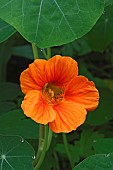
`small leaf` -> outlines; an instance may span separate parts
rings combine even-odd
[[[34,153],[34,151],[32,147],[25,141],[21,137],[15,136],[0,136],[0,164],[1,170],[33,170],[32,164]]]
[[[5,21],[9,23],[22,35],[26,38],[29,42],[34,43],[39,47],[43,48],[65,44],[81,37],[91,30],[91,29],[95,24],[101,15],[104,9],[104,1],[100,0],[86,0],[84,4],[84,0],[40,0],[36,1],[32,0],[33,1],[23,0],[25,1],[19,0],[15,0],[11,1],[7,0],[0,0],[0,17]]]
[[[16,32],[16,30],[10,25],[1,19],[0,20],[0,43],[6,40]]]
[[[29,118],[25,118],[27,117],[23,114],[22,110],[18,109],[19,110],[14,110],[4,114],[4,115],[0,117],[0,134],[4,135],[8,134],[6,135],[18,135],[24,137],[22,138],[31,139],[37,139],[38,137],[38,133],[39,127],[38,123],[36,123],[32,120]]]
[[[80,161],[80,155],[81,157],[80,152],[80,148],[76,145],[68,144],[68,147],[72,158],[74,158],[73,162],[74,160],[74,163],[76,163]],[[66,153],[65,149],[64,144],[57,144],[55,148],[56,151],[60,154],[65,155]]]
[[[105,136],[102,134],[97,133],[99,132],[94,132],[94,131],[90,129],[85,129],[87,130],[84,130],[81,134],[80,140],[78,141],[73,142],[75,143],[75,148],[77,147],[79,148],[79,152],[81,157],[87,157],[93,154],[94,154],[94,149],[92,147],[93,141],[97,140],[98,138],[102,138]]]
[[[76,166],[76,167],[73,168],[73,170],[113,170],[113,154],[97,154],[92,156],[91,156],[87,158]]]

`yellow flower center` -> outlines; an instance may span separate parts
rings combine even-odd
[[[47,102],[50,104],[57,104],[62,101],[63,97],[63,89],[58,86],[53,84],[54,83],[46,83],[43,88],[42,91],[45,97]]]

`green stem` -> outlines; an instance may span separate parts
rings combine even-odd
[[[50,58],[51,58],[51,48],[49,48],[51,47],[47,48],[47,54],[44,49],[41,50],[44,56],[47,60]]]
[[[49,48],[51,47],[47,48],[47,59],[51,58],[51,48]]]
[[[48,140],[47,149],[46,150],[47,152],[49,148],[52,140],[53,135],[53,131],[52,133],[51,129],[49,129]]]
[[[73,170],[74,164],[72,160],[71,155],[69,151],[68,145],[67,138],[65,133],[62,134],[63,138],[63,141],[66,153],[70,162],[71,167]]]
[[[53,152],[53,155],[57,163],[56,164],[56,169],[59,170],[60,170],[58,157],[56,152]]]
[[[36,165],[34,169],[35,170],[39,170],[40,166],[41,166],[45,156],[47,147],[48,139],[48,125],[45,125],[44,130],[45,134],[44,137],[45,135],[43,146],[41,146],[42,153],[41,154],[39,160]]]
[[[41,49],[42,52],[45,58],[47,59],[47,55],[44,49]]]
[[[32,45],[33,52],[34,56],[34,59],[39,59],[38,52],[38,50],[35,44],[33,42]]]
[[[39,128],[39,138],[38,151],[36,155],[36,157],[33,163],[34,168],[35,167],[40,158],[41,154],[43,150],[44,142],[44,125],[41,125],[40,123]]]

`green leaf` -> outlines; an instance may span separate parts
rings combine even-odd
[[[31,45],[26,45],[22,46],[17,46],[12,49],[12,54],[16,56],[23,57],[33,60],[34,60],[33,51]],[[43,55],[42,50],[41,52],[42,49],[38,51],[39,55],[38,53],[40,59],[45,59],[45,57]]]
[[[79,55],[80,56],[87,54],[91,52],[91,50],[90,46],[89,46],[86,38],[84,36],[83,38],[76,40],[75,41],[68,44],[65,44],[61,50],[62,55],[66,56],[64,55],[74,56],[75,54],[75,53]]]
[[[102,14],[104,7],[104,0],[86,0],[84,3],[84,0],[40,0],[36,1],[32,0],[33,1],[23,0],[25,1],[19,0],[15,0],[11,1],[7,0],[0,0],[0,17],[7,22],[17,29],[18,32],[30,42],[34,43],[38,46],[42,48],[61,45],[72,41],[81,37],[91,30],[91,29]]]
[[[97,133],[99,132],[95,132],[91,129],[85,129],[81,134],[80,140],[78,141],[73,142],[75,143],[75,148],[79,147],[77,148],[79,148],[79,152],[81,157],[87,157],[93,154],[94,154],[94,149],[92,148],[93,144],[93,141],[95,141],[99,138],[103,138],[105,136],[102,134]]]
[[[55,155],[55,153],[52,152],[52,153],[50,153],[48,152],[46,153],[45,159],[44,159],[43,164],[41,165],[40,170],[52,170],[53,169],[53,170],[57,170],[57,168],[59,166],[58,163],[60,163],[58,161],[57,155]],[[50,148],[51,149],[51,148]],[[53,151],[53,150],[52,151]],[[55,157],[56,156],[56,157]],[[56,158],[56,159],[55,159]]]
[[[32,59],[34,59],[32,48],[30,45],[25,45],[23,46],[18,46],[13,48],[12,53],[12,54],[20,57],[24,57],[30,59],[34,60]]]
[[[22,96],[22,93],[18,84],[14,83],[0,83],[0,103],[2,101],[15,100],[18,96]]]
[[[7,81],[6,80],[7,71],[6,73],[7,70],[7,64],[11,56],[12,52],[12,47],[14,43],[14,37],[10,37],[8,40],[0,44],[0,83],[3,82]]]
[[[93,142],[93,146],[96,154],[102,154],[100,153],[105,154],[113,153],[113,138],[105,138],[103,139],[98,139]]]
[[[100,100],[98,108],[96,110],[89,113],[88,112],[87,119],[87,123],[91,124],[92,125],[100,125],[106,123],[110,120],[113,119],[113,102],[112,104],[113,98],[113,92],[110,90],[106,88],[100,88],[99,90],[100,96]]]
[[[108,79],[110,80],[106,79],[104,80],[103,80],[107,87],[112,91],[113,91],[113,80]]]
[[[12,26],[8,24],[4,21],[1,19],[0,20],[0,43],[6,40],[16,32],[16,31]]]
[[[113,21],[113,5],[110,5],[106,7],[105,10],[104,14],[101,17],[93,28],[92,31],[91,30],[87,36],[88,40],[88,42],[89,44],[92,49],[93,50],[97,51],[101,51],[105,50],[106,47],[112,42],[113,42],[113,23],[112,25]]]
[[[13,102],[9,102],[11,101],[7,102],[0,102],[0,116],[5,113],[6,113],[11,110],[16,109],[17,105]]]
[[[18,109],[19,110],[14,110],[4,114],[4,115],[0,117],[0,134],[4,135],[8,134],[6,135],[18,135],[24,137],[22,138],[31,139],[37,139],[38,137],[39,125],[29,118],[25,118],[27,117],[23,114],[22,110]]]
[[[75,170],[113,170],[113,154],[97,154],[92,156],[91,156],[87,158],[79,164],[74,168],[72,169]]]
[[[33,170],[32,163],[34,155],[34,151],[32,147],[25,141],[20,137],[16,136],[0,136],[0,164],[1,170]]]
[[[113,0],[105,0],[105,2],[106,6],[111,5],[113,4]]]
[[[68,144],[68,147],[72,158],[76,158],[74,159],[74,163],[76,163],[80,161],[80,155],[81,157],[80,152],[80,148],[76,145]],[[66,153],[65,149],[64,144],[58,144],[55,146],[55,150],[60,154],[66,155]]]

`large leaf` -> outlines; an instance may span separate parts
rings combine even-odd
[[[113,42],[113,5],[110,5],[106,7],[105,10],[104,14],[101,17],[93,28],[87,36],[89,44],[92,49],[93,50],[97,51],[101,51],[105,50],[106,47],[112,42]]]
[[[16,32],[16,31],[12,26],[8,24],[4,21],[1,19],[0,20],[0,43],[6,40],[7,39]]]
[[[33,170],[32,163],[34,155],[34,151],[32,147],[25,141],[20,137],[16,136],[0,136],[0,164],[1,170]]]
[[[4,115],[0,117],[0,134],[5,135],[18,135],[24,137],[22,138],[31,139],[37,139],[38,137],[38,135],[39,125],[29,118],[26,118],[22,111],[23,110],[17,109],[19,110],[14,110],[4,114]]]
[[[14,41],[14,37],[10,37],[8,40],[0,44],[0,83],[3,82],[7,81],[6,80],[7,74],[7,64],[11,56],[12,52],[12,47],[14,43],[15,39]]]
[[[92,125],[100,125],[106,123],[110,120],[113,119],[113,92],[110,90],[106,88],[100,88],[99,90],[100,96],[100,100],[98,108],[95,111],[88,113],[87,118],[87,123],[88,123]]]
[[[31,45],[26,45],[22,46],[18,46],[14,47],[13,46],[12,53],[14,56],[24,57],[29,59],[34,60],[34,57],[32,47]],[[42,49],[41,48],[38,52],[39,58],[41,59],[45,59],[43,55]]]
[[[30,59],[34,60],[32,59],[34,59],[32,48],[31,45],[25,45],[23,46],[18,46],[13,48],[12,53],[12,54],[16,56],[23,57]]]
[[[74,168],[72,169],[75,170],[113,170],[113,154],[96,154],[98,155],[94,155],[87,158],[79,164]]]
[[[22,95],[22,93],[18,84],[12,83],[1,83],[0,86],[0,101],[7,101],[16,99],[17,97]]]
[[[103,11],[104,7],[104,0],[85,0],[87,1],[81,0],[40,0],[36,1],[30,0],[15,0],[11,1],[7,0],[0,0],[0,17],[4,20],[9,23],[15,28],[29,41],[38,45],[36,46],[42,47],[46,47],[59,45],[67,43],[79,38],[86,34],[95,24],[98,19],[101,15]]]
[[[104,153],[105,154],[113,153],[113,138],[106,138],[102,139],[99,139],[95,140],[93,144],[94,148],[96,154]]]
[[[17,108],[17,105],[13,102],[7,101],[9,102],[0,102],[0,116],[3,114],[8,112],[9,111]]]

